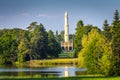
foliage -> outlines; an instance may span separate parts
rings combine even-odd
[[[30,31],[33,30],[35,27],[37,23],[38,22],[34,22],[30,23],[30,25],[26,28]]]
[[[46,31],[43,25],[41,23],[40,25],[36,25],[33,32],[33,37],[31,38],[32,46],[32,53],[30,54],[33,54],[33,59],[39,59],[42,58],[40,59],[47,58],[47,54],[48,42],[48,36]]]
[[[61,48],[60,44],[56,41],[54,34],[50,29],[48,32],[48,44],[49,42],[48,47],[48,53],[49,57],[54,58],[56,57],[57,58],[59,53],[62,51]]]
[[[82,39],[82,46],[84,48],[80,51],[79,56],[79,63],[81,67],[86,67],[89,74],[90,73],[99,73],[109,76],[107,75],[116,76],[120,75],[120,36],[119,31],[120,33],[120,26],[119,13],[117,9],[114,14],[114,19],[111,25],[109,27],[109,23],[108,25],[107,20],[105,20],[103,26],[104,24],[103,28],[104,30],[101,35],[99,32],[99,31],[92,30],[88,35],[84,35]]]
[[[103,33],[105,37],[106,37],[108,41],[111,41],[112,37],[112,35],[110,31],[111,31],[111,27],[109,25],[107,20],[105,20],[103,24],[103,29],[104,29]]]
[[[23,41],[22,40],[18,46],[18,62],[22,63],[23,62],[26,60],[24,59],[26,54],[28,54],[29,50],[27,44],[27,42]]]
[[[31,26],[31,30],[30,28],[29,31],[16,28],[12,29],[6,29],[0,30],[0,64],[12,64],[14,62],[19,61],[17,62],[21,63],[25,61],[27,61],[31,59],[43,59],[47,58],[46,59],[50,57],[53,58],[53,57],[57,57],[60,52],[61,54],[61,49],[60,45],[56,40],[53,33],[48,36],[48,34],[43,25],[41,24],[39,25],[38,26],[36,22],[33,22],[29,25]]]
[[[3,55],[0,55],[0,65],[4,64],[5,63],[5,59]]]
[[[109,67],[110,67],[109,63],[110,65],[109,59],[106,57],[109,57],[109,52],[111,52],[107,49],[105,48],[110,48],[104,44],[106,44],[105,38],[98,32],[100,31],[96,29],[92,29],[91,32],[88,33],[88,35],[84,35],[82,39],[82,44],[83,48],[79,54],[79,61],[80,61],[79,63],[81,67],[82,67],[86,66],[88,74],[89,73],[95,74],[97,73],[101,73],[103,69],[105,69]],[[109,65],[107,66],[108,67],[102,65],[106,65],[105,64],[103,61],[107,59],[109,61],[105,63]],[[106,73],[108,73],[107,71]]]
[[[3,57],[4,58],[2,62],[5,64],[8,63],[6,64],[10,64],[15,60],[16,56],[15,57],[16,53],[16,52],[15,48],[16,50],[15,46],[16,42],[15,41],[12,37],[12,35],[11,35],[9,30],[5,29],[4,29],[1,34],[0,41],[0,53],[1,57]]]
[[[112,24],[115,25],[115,24],[120,22],[119,17],[120,19],[118,10],[115,10],[114,16],[114,20]]]
[[[111,64],[112,60],[112,54],[111,43],[104,43],[102,47],[103,47],[103,53],[102,57],[99,61],[100,69],[101,72],[100,73],[107,76],[110,75],[111,71],[112,67],[111,69],[112,63]]]
[[[26,66],[31,67],[44,67],[48,66],[46,67],[53,66],[51,67],[55,66],[59,66],[57,65],[61,66],[64,65],[62,66],[68,65],[72,65],[76,66],[77,62],[78,64],[78,59],[76,58],[71,58],[73,59],[67,58],[69,59],[63,58],[65,59],[55,59],[41,60],[31,60],[27,62],[24,63],[29,65]],[[30,62],[30,66],[29,64]]]
[[[113,24],[111,27],[112,27],[112,32],[111,30],[112,34],[112,55],[113,53],[112,61],[112,65],[111,68],[112,66],[111,75],[120,75],[120,33],[119,35],[120,29],[120,25],[119,14],[118,10],[116,10],[114,15],[114,19]]]
[[[88,34],[88,32],[90,32],[93,27],[92,25],[88,25],[84,26],[83,21],[79,20],[81,21],[78,21],[75,35],[74,42],[75,56],[76,58],[78,56],[78,52],[81,51],[82,47],[82,45],[81,41],[84,34]]]

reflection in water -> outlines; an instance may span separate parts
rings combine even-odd
[[[41,68],[24,68],[10,67],[12,68],[8,67],[0,67],[0,76],[34,76],[49,77],[49,76],[52,77],[64,77],[65,76],[66,77],[71,76],[75,76],[80,72],[83,70],[84,71],[86,70],[84,69],[77,68],[75,67],[70,67],[67,66],[63,67],[55,67]]]
[[[69,66],[65,66],[65,77],[68,77],[69,76],[68,67]]]

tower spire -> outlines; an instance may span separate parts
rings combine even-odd
[[[64,26],[65,30],[64,39],[65,42],[69,42],[69,30],[68,17],[68,12],[66,10],[65,15],[65,21]]]

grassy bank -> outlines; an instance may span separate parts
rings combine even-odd
[[[96,76],[83,76],[79,77],[68,77],[54,78],[14,78],[16,77],[12,78],[1,78],[0,80],[120,80],[120,77],[110,77]]]
[[[22,64],[27,66],[34,67],[43,67],[46,66],[44,67],[49,66],[56,66],[69,65],[77,65],[78,63],[78,59],[77,58],[73,58],[71,59],[55,59],[41,60],[31,60],[27,62],[26,62]]]

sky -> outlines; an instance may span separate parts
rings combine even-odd
[[[31,22],[37,22],[38,24],[42,23],[47,31],[50,30],[54,31],[54,33],[57,29],[60,33],[60,31],[64,30],[64,15],[66,11],[68,12],[69,20],[69,33],[73,34],[75,31],[76,25],[79,20],[83,20],[84,25],[91,24],[94,26],[98,26],[101,30],[102,29],[104,20],[107,19],[109,24],[112,22],[115,10],[118,9],[116,10],[120,11],[120,0],[0,0],[0,29],[7,28],[17,28],[26,29],[26,27],[28,27]]]

